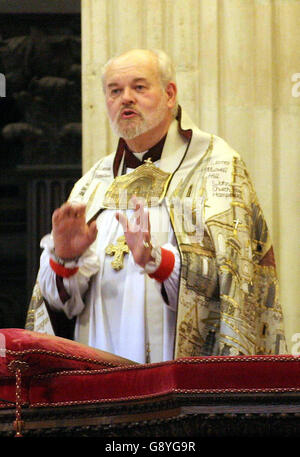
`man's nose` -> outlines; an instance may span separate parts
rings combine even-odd
[[[125,87],[122,93],[122,102],[125,104],[134,103],[135,101],[134,91],[129,87]]]

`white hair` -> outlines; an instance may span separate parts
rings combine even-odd
[[[164,88],[166,88],[169,82],[174,81],[172,82],[176,83],[176,75],[173,63],[170,58],[163,50],[157,49],[151,49],[150,52],[151,52],[156,56],[157,60],[159,73],[161,81],[162,84]]]
[[[171,59],[163,50],[157,49],[144,49],[144,51],[152,53],[155,57],[157,61],[159,75],[161,84],[165,90],[169,82],[173,82],[176,83],[176,73]],[[106,74],[108,67],[119,57],[124,54],[122,54],[111,58],[102,68],[102,84],[103,90],[105,93],[105,82]],[[176,117],[178,109],[178,102],[176,99],[176,103],[173,109],[173,116]]]

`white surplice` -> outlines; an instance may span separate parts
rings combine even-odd
[[[111,263],[114,258],[104,253],[108,244],[116,244],[116,240],[124,234],[122,226],[116,219],[116,210],[104,210],[97,218],[98,235],[96,240],[78,261],[79,273],[69,278],[64,278],[64,285],[71,298],[63,304],[59,296],[56,285],[55,274],[49,266],[49,258],[52,254],[53,242],[51,235],[47,235],[40,244],[44,249],[41,258],[39,281],[42,293],[52,308],[60,311],[63,310],[69,318],[77,316],[75,328],[75,340],[96,348],[113,353],[140,363],[165,361],[173,359],[177,299],[180,264],[180,258],[164,201],[160,206],[148,208],[150,218],[151,234],[156,244],[172,251],[175,256],[175,265],[172,273],[168,279],[163,282],[168,298],[168,305],[164,301],[161,291],[162,284],[151,278],[135,263],[131,253],[124,255],[124,267],[118,271],[113,270]],[[128,219],[132,218],[133,210],[126,210]],[[128,168],[127,173],[133,171]],[[155,164],[159,166],[159,161]]]

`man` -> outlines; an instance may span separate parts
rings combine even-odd
[[[171,63],[163,51],[131,50],[109,61],[104,68],[103,82],[107,111],[112,127],[120,138],[117,151],[100,160],[75,186],[67,203],[53,213],[53,232],[42,240],[43,251],[37,286],[51,310],[63,311],[69,319],[76,318],[74,338],[78,341],[141,363],[165,361],[182,356],[281,353],[286,351],[273,252],[266,225],[245,166],[239,155],[220,138],[200,131],[177,106],[177,89]]]

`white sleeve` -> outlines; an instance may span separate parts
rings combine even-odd
[[[88,248],[76,263],[71,261],[65,265],[68,268],[80,267],[78,272],[69,278],[63,278],[63,282],[64,288],[68,295],[68,299],[63,301],[62,300],[57,287],[57,276],[50,266],[49,262],[53,254],[53,239],[51,235],[46,235],[41,242],[41,247],[44,249],[41,255],[40,264],[40,268],[38,276],[39,285],[43,296],[46,300],[51,308],[58,311],[63,311],[69,319],[81,313],[85,305],[82,298],[87,290],[89,285],[90,278],[99,271],[99,259],[95,252],[93,245]]]
[[[176,311],[177,307],[177,303],[180,277],[181,260],[176,241],[174,234],[172,233],[170,236],[169,242],[162,245],[161,247],[173,253],[175,258],[175,261],[173,269],[170,275],[163,283],[156,281],[157,287],[159,287],[160,291],[163,295],[163,287],[167,297],[167,302],[166,306],[171,310]],[[155,262],[150,262],[143,270],[141,267],[141,273],[145,273],[152,274],[158,269],[161,259],[161,252],[160,247],[156,246],[154,249],[153,255],[156,257]],[[156,250],[157,256],[154,255]],[[155,239],[154,242],[155,247]]]
[[[176,311],[177,307],[177,301],[179,286],[180,274],[180,270],[181,264],[180,255],[177,247],[170,243],[165,243],[162,247],[167,250],[173,252],[175,258],[175,262],[173,270],[169,277],[163,282],[163,286],[167,295],[168,299],[168,307],[174,311]]]

